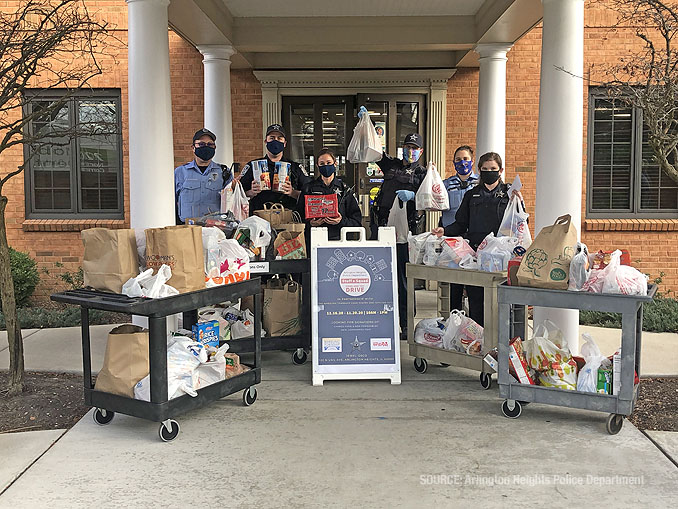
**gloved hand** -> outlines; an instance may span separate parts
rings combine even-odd
[[[368,112],[368,110],[363,106],[361,106],[358,113],[358,118],[361,118],[363,114],[369,113]]]
[[[414,199],[416,194],[412,191],[408,190],[399,190],[395,192],[397,196],[401,201],[406,202]]]

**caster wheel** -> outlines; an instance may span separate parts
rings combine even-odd
[[[606,421],[606,427],[608,434],[614,435],[618,433],[622,428],[624,420],[624,416],[619,414],[610,414]]]
[[[174,420],[170,419],[160,424],[159,431],[159,436],[162,441],[167,442],[173,441],[178,435],[180,431],[180,427],[178,422]]]
[[[250,406],[256,401],[257,397],[257,392],[256,388],[252,387],[250,387],[243,392],[243,404],[246,406]]]
[[[444,363],[440,363],[440,366],[443,367],[449,367],[450,365],[451,364]]]
[[[423,374],[427,371],[428,364],[426,360],[422,358],[415,358],[414,363],[414,367],[416,371]]]
[[[308,355],[303,349],[299,349],[294,352],[292,356],[292,360],[293,364],[297,365],[301,365],[305,363],[307,361]]]
[[[109,424],[113,420],[115,413],[101,408],[96,408],[93,414],[93,418],[96,423],[103,426]]]
[[[486,390],[490,389],[492,384],[492,377],[491,373],[480,372],[480,383],[482,388]]]
[[[519,401],[515,401],[515,405],[512,410],[509,406],[509,401],[505,400],[502,404],[501,410],[504,415],[509,418],[517,418],[521,415],[522,407],[521,403]]]

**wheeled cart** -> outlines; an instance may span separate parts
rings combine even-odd
[[[258,278],[236,283],[159,299],[131,298],[124,295],[87,290],[73,290],[55,294],[50,297],[55,301],[81,306],[81,321],[85,404],[96,408],[93,420],[102,425],[110,423],[116,412],[161,423],[159,429],[159,436],[164,441],[170,441],[176,438],[180,429],[175,417],[190,410],[201,407],[213,401],[243,390],[243,401],[246,406],[253,404],[257,396],[255,385],[261,382],[261,281]],[[253,341],[254,362],[249,371],[199,389],[197,397],[185,395],[168,400],[167,347],[167,316],[225,301],[230,301],[250,295],[254,296],[254,337]],[[148,317],[149,335],[150,401],[139,400],[95,390],[92,381],[89,321],[89,309],[97,309]]]
[[[638,385],[634,384],[634,373],[640,374],[640,361],[643,311],[643,304],[652,300],[656,290],[656,285],[648,285],[648,296],[632,296],[613,294],[600,294],[510,286],[503,284],[498,287],[499,320],[498,377],[500,397],[506,398],[501,407],[503,414],[508,418],[518,418],[524,405],[531,402],[606,412],[610,414],[606,424],[608,433],[615,434],[621,430],[624,416],[631,415],[637,397]],[[616,395],[583,392],[542,386],[517,383],[509,373],[509,343],[512,336],[510,329],[510,310],[512,305],[537,305],[541,307],[604,311],[622,314],[621,360],[620,387]]]
[[[418,372],[423,373],[427,370],[429,360],[444,365],[452,365],[475,370],[480,372],[480,384],[485,389],[490,389],[492,382],[492,368],[484,362],[482,356],[476,356],[421,344],[414,342],[414,310],[415,298],[414,281],[420,279],[448,284],[452,283],[484,287],[484,340],[483,351],[487,351],[497,346],[498,321],[497,294],[497,287],[506,280],[506,272],[489,272],[476,270],[456,269],[416,264],[406,264],[408,307],[408,336],[409,354],[415,357],[414,366]],[[447,314],[442,316],[449,315],[449,300],[447,300]],[[524,328],[524,319],[521,324]]]

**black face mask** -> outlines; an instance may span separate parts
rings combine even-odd
[[[209,161],[214,157],[216,148],[206,146],[202,147],[195,147],[195,155],[200,159],[204,161]]]
[[[499,170],[490,171],[482,170],[480,173],[480,179],[484,184],[491,185],[495,183],[499,178]]]

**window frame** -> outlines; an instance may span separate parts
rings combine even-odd
[[[642,150],[643,128],[643,113],[640,108],[632,106],[631,161],[631,186],[630,209],[615,209],[597,210],[592,208],[593,192],[593,170],[595,101],[598,99],[611,100],[607,94],[605,88],[589,88],[588,109],[587,139],[586,182],[586,217],[590,219],[674,219],[678,218],[678,209],[668,210],[644,210],[640,208],[641,202]]]
[[[83,210],[81,205],[82,201],[82,192],[78,158],[80,143],[80,137],[74,137],[70,140],[72,168],[70,178],[71,200],[71,206],[69,210],[62,212],[58,209],[36,211],[34,205],[35,200],[33,170],[30,160],[24,170],[25,219],[124,219],[124,172],[121,89],[94,89],[79,91],[68,99],[69,117],[73,125],[79,121],[77,105],[79,101],[89,99],[107,100],[113,102],[117,108],[118,151],[119,171],[117,179],[118,191],[118,201],[116,210]],[[54,100],[63,96],[59,91],[40,89],[31,89],[26,91],[26,102],[24,108],[29,108],[33,100]],[[24,143],[23,152],[25,162],[30,156],[30,147]],[[32,133],[33,126],[32,122],[25,127]]]

